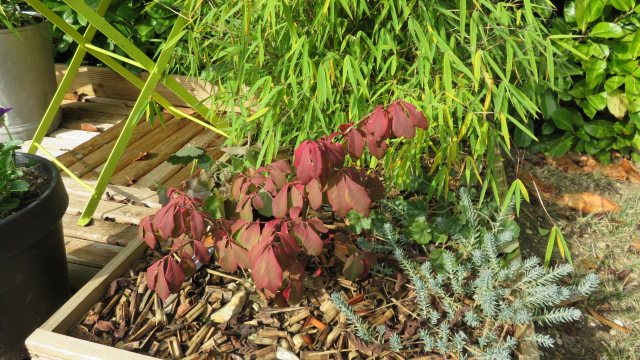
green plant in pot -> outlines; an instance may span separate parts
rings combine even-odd
[[[57,87],[53,57],[53,50],[49,27],[40,14],[34,12],[30,12],[26,2],[14,0],[0,0],[0,49],[3,49],[3,55],[8,53],[12,56],[4,56],[0,62],[0,104],[12,104],[15,109],[5,117],[6,124],[16,138],[27,139],[32,137],[54,94]],[[49,130],[54,130],[59,125],[60,117],[58,113]],[[0,141],[5,142],[9,140],[4,132],[0,132]]]
[[[21,141],[11,140],[6,143],[0,142],[0,282],[3,286],[0,292],[0,359],[19,359],[27,356],[23,343],[27,336],[47,319],[69,297],[68,276],[62,226],[62,217],[68,205],[68,197],[58,170],[50,161],[36,155],[16,153]],[[0,107],[0,128],[12,140],[11,131],[5,126],[4,118],[13,108]]]

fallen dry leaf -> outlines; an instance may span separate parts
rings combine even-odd
[[[619,280],[623,280],[629,276],[633,272],[629,269],[627,269],[620,271],[617,275],[617,276]]]
[[[84,131],[93,132],[100,132],[100,130],[98,128],[91,124],[87,123],[82,123],[80,126],[80,130]]]
[[[531,191],[536,197],[540,197],[546,200],[552,201],[557,198],[556,193],[557,192],[556,188],[552,186],[547,184],[536,178],[530,173],[526,171],[519,169],[517,172],[518,179],[522,181]]]
[[[560,204],[565,205],[580,211],[588,213],[602,213],[606,212],[617,213],[620,211],[620,207],[615,203],[608,199],[600,195],[582,192],[584,193],[567,194],[563,194]]]
[[[635,252],[640,253],[640,240],[637,240],[630,243],[630,248],[634,250]]]
[[[82,93],[78,94],[79,93],[75,93],[71,94],[65,94],[64,96],[64,100],[78,101],[82,101],[86,94]]]
[[[622,163],[621,164],[622,169],[626,172],[631,183],[640,184],[640,170],[637,168],[630,162],[626,159],[623,159]]]
[[[587,309],[592,316],[604,324],[612,328],[621,332],[628,333],[632,332],[632,330],[628,329],[617,324],[609,320],[598,314],[593,310],[592,309],[587,307]]]
[[[143,160],[148,156],[148,152],[140,152],[138,156],[134,158],[131,162],[132,163],[136,161]]]

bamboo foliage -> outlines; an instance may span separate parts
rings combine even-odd
[[[506,1],[484,0],[430,1],[408,0],[248,0],[238,1],[206,0],[196,12],[193,31],[189,37],[191,59],[174,65],[215,85],[219,88],[213,98],[218,110],[240,109],[238,113],[229,112],[231,141],[239,141],[249,136],[263,146],[258,160],[263,163],[271,160],[282,146],[292,147],[309,137],[318,137],[336,130],[337,125],[362,118],[374,105],[400,98],[417,104],[430,120],[430,128],[405,145],[396,145],[385,163],[386,173],[399,187],[407,187],[418,173],[420,162],[426,156],[433,159],[430,180],[434,192],[446,192],[451,175],[472,168],[473,175],[486,168],[497,142],[508,148],[513,129],[533,138],[531,122],[539,111],[537,105],[538,94],[552,86],[554,73],[553,56],[557,51],[549,40],[544,16],[550,11],[544,0]]]

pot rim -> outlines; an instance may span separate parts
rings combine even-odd
[[[25,153],[16,153],[16,159],[23,158],[35,160],[37,165],[46,176],[50,177],[51,183],[40,197],[26,207],[6,218],[0,221],[0,236],[4,237],[5,235],[14,236],[24,235],[24,240],[23,238],[11,241],[4,241],[0,242],[0,259],[11,255],[27,246],[32,242],[37,240],[40,236],[50,230],[56,223],[60,221],[66,210],[68,205],[68,195],[65,189],[58,169],[52,162],[45,158],[37,155]]]

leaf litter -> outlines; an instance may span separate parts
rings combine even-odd
[[[588,313],[580,322],[542,330],[554,333],[557,344],[553,349],[546,349],[541,359],[597,359],[640,360],[640,284],[637,277],[640,266],[640,188],[636,180],[638,168],[630,162],[620,159],[607,166],[598,163],[588,156],[572,154],[559,158],[549,158],[525,153],[516,167],[519,177],[527,186],[527,190],[540,200],[521,205],[523,210],[518,222],[522,229],[520,238],[521,252],[525,258],[534,255],[543,256],[547,238],[540,235],[540,229],[551,228],[553,223],[558,225],[566,238],[578,276],[591,272],[597,274],[604,283],[590,299],[583,299],[573,304]],[[563,194],[591,193],[618,205],[617,212],[591,213],[576,211],[563,204]],[[564,262],[559,256],[553,255],[552,264]],[[587,201],[592,205],[595,197]]]

